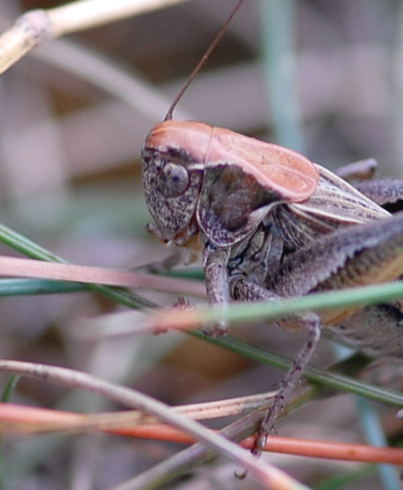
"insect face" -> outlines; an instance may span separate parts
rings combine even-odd
[[[151,226],[151,230],[164,242],[173,242],[179,245],[185,245],[190,238],[198,231],[194,217],[203,177],[203,164],[211,135],[212,127],[202,123],[188,123],[184,131],[184,123],[173,121],[166,121],[155,126],[148,135],[142,152],[143,164],[143,181],[147,206],[154,220],[155,226]]]

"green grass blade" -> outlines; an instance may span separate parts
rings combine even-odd
[[[10,296],[33,295],[48,294],[69,293],[87,291],[86,287],[82,284],[64,281],[37,279],[0,279],[0,297]]]
[[[229,305],[225,310],[219,307],[202,307],[198,308],[198,314],[201,321],[208,323],[213,323],[225,320],[229,323],[238,324],[256,320],[269,319],[273,319],[302,311],[319,311],[329,309],[337,309],[343,307],[361,306],[380,303],[387,301],[395,300],[403,297],[403,281],[399,281],[394,283],[390,283],[325,292],[310,294],[305,296],[282,299],[269,302],[233,303]]]
[[[399,407],[403,406],[403,394],[390,390],[383,389],[355,379],[343,375],[313,367],[307,367],[304,371],[304,377],[312,382],[319,383],[328,387],[357,394],[373,400],[379,401],[392,406]],[[253,360],[259,362],[272,365],[284,370],[288,370],[292,365],[292,361],[284,356],[270,352],[261,350],[230,337],[220,338],[207,337],[198,331],[191,334],[202,339]]]
[[[10,376],[5,386],[1,395],[0,400],[3,404],[9,401],[17,385],[20,378],[20,375],[13,375],[11,376]]]

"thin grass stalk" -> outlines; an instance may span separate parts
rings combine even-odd
[[[268,464],[258,460],[249,453],[234,443],[211,431],[195,421],[175,412],[169,406],[135,390],[105,381],[95,376],[79,371],[52,366],[2,359],[0,363],[0,371],[15,373],[30,377],[71,387],[84,389],[112,399],[119,403],[138,409],[146,413],[150,413],[162,420],[193,435],[197,439],[214,451],[219,453],[245,468],[268,489],[279,490],[293,489],[298,490],[307,490],[307,487],[290,478],[287,474]]]
[[[311,382],[320,384],[335,389],[360,395],[372,400],[377,401],[396,407],[401,407],[403,403],[403,394],[395,391],[377,387],[364,382],[334,372],[322,370],[318,368],[307,366],[304,371],[304,377]],[[206,337],[199,332],[193,332],[190,334],[199,338],[256,361],[272,365],[284,370],[289,370],[292,365],[292,360],[278,354],[261,350],[230,337],[222,338],[216,338]]]
[[[67,261],[49,251],[22,235],[0,223],[0,241],[23,254],[34,259],[58,263],[67,264]],[[143,307],[151,307],[156,306],[151,302],[129,291],[121,288],[116,288],[94,284],[90,284],[85,286],[89,290],[96,292],[130,308],[137,309]]]
[[[382,425],[375,407],[369,404],[367,400],[357,397],[356,402],[360,416],[360,422],[364,430],[365,438],[369,444],[375,447],[383,447],[388,445]],[[401,489],[401,483],[397,469],[394,465],[377,463],[376,468],[382,485],[385,490],[397,490]]]
[[[268,304],[261,303],[249,304],[230,304],[225,313],[225,318],[236,323],[265,318],[275,318],[284,314],[303,310],[318,309],[328,307],[339,307],[343,305],[375,303],[386,300],[395,299],[403,296],[403,282],[326,293],[315,294],[299,298],[294,298]],[[307,377],[314,381],[325,383],[338,389],[342,389],[390,404],[402,406],[403,400],[402,395],[379,389],[354,380],[342,378],[330,372],[324,376],[321,372],[309,368],[306,372]],[[3,225],[0,225],[0,240],[15,249],[30,257],[41,260],[48,260],[60,263],[66,263],[63,259]],[[196,331],[194,335],[260,361],[273,363],[283,369],[289,369],[289,362],[280,356],[263,352],[249,346],[245,348],[244,344],[228,338],[214,339],[207,337]],[[131,308],[138,309],[138,304],[130,297],[130,293],[119,289],[96,285],[88,285],[87,287]],[[222,310],[217,310],[212,307],[200,307],[197,311],[199,325],[220,320],[223,315]],[[175,315],[182,312],[174,310]]]
[[[295,63],[295,45],[294,34],[296,30],[295,21],[297,1],[293,0],[261,0],[262,50],[263,67],[265,71],[267,91],[270,110],[270,118],[273,122],[273,128],[276,142],[284,146],[303,152],[304,148],[303,138],[299,123],[300,115],[296,85],[298,78]]]

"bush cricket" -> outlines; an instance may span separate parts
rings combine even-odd
[[[172,110],[203,62],[204,56],[169,110],[165,121],[156,125],[147,136],[143,150],[143,178],[146,201],[154,222],[149,229],[163,242],[191,248],[202,247],[206,287],[209,302],[224,307],[231,301],[270,301],[277,298],[308,294],[312,292],[385,282],[397,279],[403,274],[403,214],[391,215],[384,207],[391,204],[395,210],[403,209],[403,180],[365,181],[353,186],[348,180],[371,175],[375,163],[370,160],[349,165],[334,173],[293,151],[201,122],[172,120]],[[261,428],[255,453],[260,452],[288,395],[296,385],[318,342],[322,326],[326,328],[341,341],[358,347],[373,356],[388,356],[401,359],[403,355],[402,310],[399,302],[385,305],[345,309],[330,313],[308,312],[278,321],[285,329],[306,329],[308,338],[283,382]],[[215,335],[225,332],[226,324],[214,326]],[[209,49],[208,54],[229,23],[229,19]],[[230,17],[235,13],[241,2],[237,3]]]

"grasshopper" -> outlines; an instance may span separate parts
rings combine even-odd
[[[371,173],[374,164],[369,161],[344,167],[334,173],[291,150],[196,121],[173,121],[171,107],[166,120],[152,128],[146,139],[142,154],[145,198],[154,222],[148,229],[163,242],[197,250],[201,248],[207,295],[210,303],[224,307],[231,301],[270,301],[279,298],[309,294],[313,292],[384,282],[397,279],[403,274],[403,214],[391,215],[384,207],[391,204],[397,211],[403,204],[403,180],[369,181],[352,186],[347,179]],[[322,327],[326,327],[337,339],[355,346],[374,356],[388,356],[401,359],[403,355],[402,310],[399,302],[386,305],[345,309],[319,314],[308,312],[278,321],[286,329],[307,329],[308,336],[292,368],[287,374],[262,425],[255,452],[259,453],[287,397],[298,381],[318,342]],[[226,331],[225,323],[214,326],[214,333],[219,334]]]

